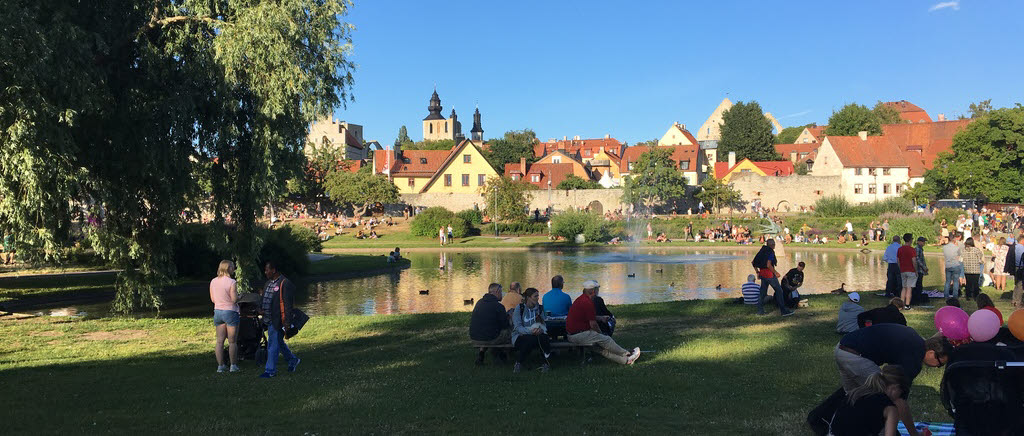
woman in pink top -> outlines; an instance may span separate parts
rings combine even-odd
[[[229,370],[224,361],[223,343],[226,338],[229,342],[230,372],[238,372],[236,334],[240,319],[239,308],[237,304],[237,294],[236,281],[231,278],[235,270],[234,263],[228,260],[222,260],[219,266],[216,278],[210,282],[210,297],[214,305],[214,323],[216,331],[215,353],[218,364],[217,372],[224,372]]]

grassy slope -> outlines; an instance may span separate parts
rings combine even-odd
[[[7,340],[0,341],[0,410],[4,410],[6,433],[108,432],[121,434],[146,432],[233,433],[421,433],[538,432],[544,429],[569,429],[574,433],[766,434],[807,434],[802,422],[807,411],[839,385],[831,353],[838,336],[833,332],[839,296],[812,296],[811,306],[788,318],[752,316],[752,308],[721,300],[629,305],[612,308],[620,319],[617,342],[659,352],[644,355],[634,367],[621,367],[600,359],[582,369],[572,356],[555,356],[553,372],[512,374],[510,364],[474,367],[474,353],[466,344],[468,313],[385,316],[336,316],[315,318],[291,344],[303,360],[300,371],[270,380],[256,379],[259,369],[251,362],[243,362],[242,374],[215,374],[210,344],[213,332],[208,319],[82,320],[39,318],[26,321],[0,321]],[[937,388],[942,370],[925,369],[915,382],[912,406],[920,420],[950,420],[940,406]],[[932,311],[917,310],[906,313],[911,325],[924,335],[933,334]],[[881,306],[884,299],[866,296],[865,307]],[[1009,316],[1008,302],[999,300],[1000,309]]]

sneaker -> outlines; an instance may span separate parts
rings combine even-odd
[[[513,369],[513,373],[517,373],[516,374],[520,373],[521,369],[521,365],[520,362],[516,362]]]
[[[294,372],[301,361],[302,360],[297,357],[293,361],[289,363],[288,368],[288,372]]]
[[[274,373],[266,372],[266,371],[260,375],[259,374],[259,378],[272,378],[276,376],[276,374]]]
[[[236,365],[238,364],[232,364],[230,367],[229,372],[235,373],[233,372],[240,372],[240,368]]]
[[[793,311],[788,311],[790,312],[783,313],[782,316],[785,317],[790,316],[795,314],[795,312]]]
[[[639,347],[638,347],[633,350],[633,353],[628,356],[626,364],[628,365],[632,365],[639,357],[641,353]]]
[[[217,373],[222,373],[227,371],[228,369],[229,368],[225,365],[219,365],[217,368]]]
[[[549,371],[550,370],[550,366],[546,363],[537,369],[541,372],[544,373],[545,373]]]

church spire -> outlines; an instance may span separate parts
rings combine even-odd
[[[429,114],[424,120],[437,120],[444,119],[441,114],[442,108],[441,104],[440,99],[435,89],[430,99],[428,108]]]
[[[481,116],[478,106],[474,112],[473,119],[473,126],[471,130],[471,136],[474,141],[483,141],[483,131],[481,121]]]

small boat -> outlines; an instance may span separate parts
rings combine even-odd
[[[636,274],[634,273],[630,273],[626,275],[628,276],[626,277],[631,278],[635,278]]]
[[[474,304],[474,300],[472,297],[471,299],[465,300],[464,301],[464,305],[472,305]]]

